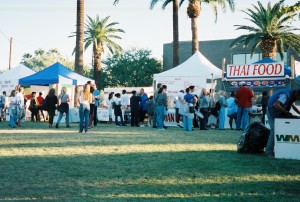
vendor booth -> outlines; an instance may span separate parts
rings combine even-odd
[[[176,95],[178,94],[180,90],[184,90],[190,86],[195,86],[195,94],[199,95],[203,87],[204,88],[209,89],[214,88],[213,80],[215,79],[222,78],[222,72],[219,68],[215,66],[204,56],[198,51],[193,54],[190,58],[183,63],[178,66],[171,69],[158,74],[154,74],[154,86],[156,87],[157,84],[160,83],[167,86],[168,104],[168,115],[166,116],[165,123],[169,125],[176,125],[175,120],[175,114],[174,103]],[[208,82],[206,81],[211,80]]]
[[[3,91],[6,91],[7,96],[9,96],[11,91],[15,89],[16,85],[20,84],[19,83],[19,79],[25,77],[29,76],[35,73],[35,72],[23,65],[19,65],[7,71],[0,74],[0,87],[1,93],[0,91],[1,95]]]
[[[62,87],[66,87],[67,89],[67,95],[68,93],[71,99],[70,103],[70,121],[72,121],[72,117],[71,114],[76,114],[77,116],[77,113],[73,113],[75,90],[75,86],[78,86],[83,85],[87,83],[87,81],[91,81],[94,82],[92,79],[84,77],[62,65],[62,64],[58,62],[30,76],[26,77],[20,79],[19,82],[21,85],[40,86],[48,86],[48,91],[50,88],[54,88],[56,90],[56,94],[59,94]],[[76,119],[76,117],[73,118]]]

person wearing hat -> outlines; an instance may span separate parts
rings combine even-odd
[[[248,112],[249,114],[249,108],[251,107],[252,103],[252,99],[254,96],[253,91],[247,87],[246,88],[246,83],[245,81],[241,81],[240,83],[241,87],[237,90],[236,95],[236,99],[238,107],[237,117],[236,128],[238,130],[243,130],[245,131],[248,125],[249,121],[249,117]]]
[[[289,112],[292,107],[294,111],[300,115],[300,111],[296,105],[295,106],[295,101],[300,100],[300,89],[295,90],[287,89],[282,89],[277,91],[269,98],[268,103],[268,109],[267,114],[269,122],[271,132],[270,133],[266,147],[266,155],[270,157],[270,156],[274,156],[274,124],[275,118],[291,118],[293,117],[292,113]]]

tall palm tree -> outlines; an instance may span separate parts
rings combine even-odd
[[[231,10],[234,11],[234,5],[235,7],[234,0],[188,0],[189,2],[189,4],[187,8],[187,13],[189,17],[190,18],[191,18],[192,41],[192,51],[193,55],[196,51],[200,50],[199,49],[198,33],[197,20],[200,14],[202,6],[203,3],[207,4],[212,7],[213,11],[215,15],[215,19],[217,20],[218,11],[217,7],[218,5],[222,7],[223,12],[225,12],[227,7],[226,5],[226,1],[227,2]],[[185,0],[181,0],[180,3],[180,7],[182,4]]]
[[[178,20],[178,16],[179,0],[165,0],[162,6],[163,9],[165,9],[168,4],[172,2],[173,4],[173,67],[175,67],[179,65],[179,29]],[[151,8],[152,10],[159,0],[151,0],[150,8]]]
[[[83,53],[84,45],[83,47],[84,39],[84,0],[77,0],[77,14],[76,33],[76,38],[75,57],[75,72],[80,73],[78,74],[83,74]]]
[[[292,31],[300,29],[294,27],[289,24],[293,21],[300,9],[300,2],[292,6],[284,6],[284,0],[283,0],[273,5],[269,2],[267,8],[264,8],[262,4],[258,1],[258,6],[253,5],[254,9],[247,9],[243,12],[247,14],[250,18],[246,18],[256,25],[254,27],[243,25],[236,25],[238,30],[247,30],[251,34],[243,35],[237,38],[232,42],[231,47],[232,48],[239,44],[243,43],[245,49],[250,43],[252,47],[251,50],[251,56],[259,46],[261,50],[263,58],[270,58],[275,59],[277,50],[283,59],[284,47],[294,49],[300,55],[300,36],[296,34],[292,33]]]
[[[104,52],[105,46],[112,54],[115,53],[120,54],[122,50],[121,46],[120,46],[115,42],[111,40],[116,39],[120,39],[122,38],[116,34],[119,33],[125,33],[123,29],[114,28],[114,26],[120,24],[116,22],[108,23],[110,16],[100,20],[98,14],[95,20],[88,16],[87,15],[88,19],[86,24],[85,39],[84,38],[85,46],[86,50],[91,44],[93,47],[93,59],[94,75],[94,79],[96,84],[98,88],[100,88],[101,78],[101,72],[102,70],[101,65],[102,53]]]

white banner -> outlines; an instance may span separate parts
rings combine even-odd
[[[271,63],[251,64],[245,64],[237,65],[231,64],[227,65],[226,71],[227,79],[234,79],[261,78],[280,77],[284,77],[284,66],[283,62],[277,62],[275,63]]]

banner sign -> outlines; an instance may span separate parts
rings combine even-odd
[[[237,65],[231,64],[227,65],[226,72],[226,79],[249,79],[253,78],[266,79],[274,79],[274,77],[284,77],[284,66],[283,62],[277,62],[275,63],[271,63],[251,64],[245,64]]]
[[[254,87],[284,87],[286,85],[286,81],[284,80],[247,80],[246,82],[246,86],[253,88]],[[239,88],[240,86],[240,84],[238,84],[242,81],[230,81],[230,87],[233,88]]]

